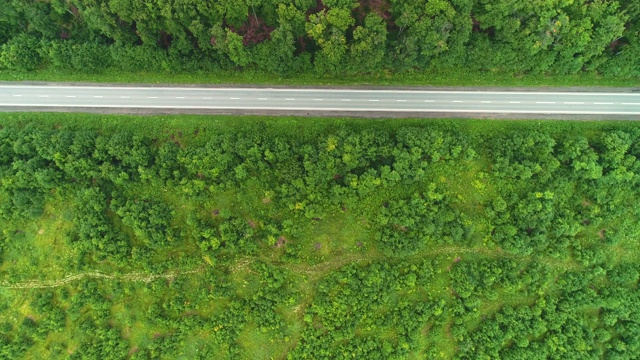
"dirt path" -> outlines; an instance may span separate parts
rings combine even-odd
[[[32,280],[16,283],[0,282],[0,287],[12,289],[26,289],[49,288],[61,286],[72,282],[86,278],[104,279],[121,281],[136,282],[142,282],[147,283],[161,278],[170,280],[178,276],[200,272],[204,269],[199,268],[183,271],[172,271],[162,274],[150,274],[138,272],[118,275],[111,275],[96,271],[82,273],[73,275],[69,275],[59,280]]]
[[[163,274],[151,274],[138,272],[116,275],[111,275],[96,271],[92,271],[78,274],[70,275],[58,280],[31,280],[15,283],[11,283],[4,281],[0,282],[0,287],[11,289],[29,289],[58,287],[85,278],[106,279],[110,280],[147,283],[161,278],[170,280],[178,276],[201,272],[204,268],[197,268],[183,271],[173,270]],[[330,272],[350,263],[357,263],[367,260],[374,260],[380,258],[380,254],[349,254],[345,256],[334,257],[334,259],[313,265],[301,264],[287,264],[283,267],[294,273],[306,276],[306,282],[315,282]],[[412,258],[448,254],[457,254],[472,253],[481,254],[488,257],[497,257],[504,256],[525,259],[529,256],[520,256],[502,252],[501,250],[495,251],[485,249],[471,248],[452,245],[446,245],[435,249],[423,251],[419,254],[406,258],[407,260]],[[568,270],[580,267],[573,262],[547,258],[540,259],[549,266],[562,267]],[[233,273],[249,267],[251,263],[251,258],[240,258],[230,268]]]

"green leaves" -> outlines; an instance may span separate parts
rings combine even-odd
[[[227,46],[230,59],[238,66],[246,66],[249,62],[248,54],[245,50],[241,36],[228,29],[226,33],[226,37],[225,44]]]
[[[622,34],[626,17],[618,12],[618,3],[607,1],[586,2],[582,0],[574,1],[554,1],[541,2],[515,2],[505,1],[481,2],[475,7],[474,16],[481,28],[490,35],[490,40],[500,51],[500,55],[492,59],[494,65],[506,70],[529,71],[539,72],[548,71],[561,74],[578,72],[585,67],[595,68],[605,61],[601,56],[613,40]],[[535,56],[527,57],[517,55],[527,52]]]
[[[419,338],[418,331],[427,320],[442,313],[442,304],[430,301],[425,302],[413,301],[409,295],[418,288],[422,289],[433,277],[434,262],[426,260],[417,264],[381,262],[376,262],[362,266],[350,265],[330,274],[320,282],[313,304],[306,311],[303,318],[306,324],[299,343],[288,355],[292,358],[302,358],[322,354],[329,358],[351,358],[384,359],[406,357],[410,351],[415,350]],[[390,331],[393,335],[394,342],[372,334]]]
[[[172,209],[163,203],[149,199],[142,199],[136,200],[126,199],[119,199],[119,195],[114,193],[114,198],[111,202],[110,209],[116,213],[122,220],[123,224],[132,228],[134,233],[143,243],[151,248],[161,248],[173,242],[173,237],[171,223],[174,213]]]
[[[339,8],[334,8],[327,11],[324,10],[319,13],[310,15],[306,28],[307,33],[311,39],[315,40],[321,49],[318,57],[315,62],[316,69],[322,73],[338,73],[342,71],[341,67],[348,49],[345,31],[354,24],[354,20],[351,16],[350,10]]]
[[[403,359],[412,357],[509,358],[633,358],[640,350],[639,268],[637,259],[640,132],[631,125],[576,126],[524,124],[481,132],[471,125],[429,123],[361,128],[357,123],[341,122],[295,132],[281,132],[266,120],[234,127],[209,123],[177,124],[172,131],[133,130],[132,124],[36,123],[31,115],[3,123],[0,132],[0,258],[3,276],[0,309],[8,321],[0,322],[0,356],[14,358],[38,351],[52,358],[68,356],[69,351],[87,358],[197,356],[233,359],[277,355],[299,358]],[[54,285],[56,292],[25,288]],[[65,326],[81,329],[79,333],[64,331]]]
[[[443,194],[437,192],[433,182],[426,194],[415,194],[409,199],[391,202],[381,208],[377,220],[379,228],[376,238],[385,254],[398,256],[414,254],[431,244],[456,243],[466,243],[465,232],[463,222],[464,215],[459,213],[452,207],[451,200]]]
[[[41,56],[39,52],[40,47],[40,43],[37,37],[22,33],[4,44],[0,49],[0,65],[11,70],[19,70],[26,71],[35,69],[41,64],[42,60]]]
[[[385,57],[386,51],[385,47],[387,39],[387,30],[386,25],[381,17],[375,13],[371,13],[365,17],[364,26],[359,26],[354,29],[353,34],[354,41],[350,48],[350,61],[352,72],[363,72],[372,71],[378,67]]]
[[[228,70],[264,71],[271,74],[289,76],[315,70],[317,74],[370,73],[458,69],[462,67],[498,72],[572,74],[584,71],[620,77],[636,76],[640,71],[638,56],[638,7],[633,1],[585,0],[512,1],[456,0],[391,0],[387,2],[343,0],[297,0],[292,3],[272,0],[224,0],[211,2],[191,0],[127,0],[29,2],[10,0],[0,15],[0,45],[4,45],[0,59],[0,67],[28,72],[43,65],[61,69],[97,72],[109,68],[137,71],[182,72]]]

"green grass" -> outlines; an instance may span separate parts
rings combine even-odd
[[[32,222],[17,221],[17,234],[13,234],[23,240],[19,241],[11,241],[4,250],[4,258],[0,268],[0,273],[7,274],[7,270],[11,268],[20,268],[21,272],[11,272],[12,280],[23,279],[58,279],[64,276],[68,268],[72,265],[71,261],[77,257],[77,250],[65,244],[64,234],[73,227],[64,214],[68,212],[62,198],[57,199],[45,204],[44,213],[38,221]]]
[[[537,87],[595,86],[610,87],[637,87],[640,82],[638,78],[623,79],[603,77],[593,73],[587,73],[575,75],[555,75],[551,76],[524,74],[512,74],[488,71],[484,72],[470,72],[463,69],[447,69],[423,71],[411,71],[395,74],[388,71],[366,75],[346,75],[326,76],[311,74],[302,74],[289,77],[284,77],[252,71],[218,71],[214,73],[197,72],[188,73],[138,72],[130,73],[110,70],[95,74],[48,69],[27,72],[0,70],[0,81],[43,81],[116,83],[159,84],[231,84],[331,86],[510,86]]]
[[[72,130],[77,129],[94,129],[101,132],[110,132],[120,130],[133,132],[155,138],[162,142],[168,140],[172,136],[180,140],[181,146],[198,145],[207,141],[207,134],[243,131],[249,134],[257,131],[268,136],[291,136],[303,140],[317,139],[318,133],[330,133],[346,126],[353,129],[377,129],[387,131],[408,126],[423,126],[428,125],[433,129],[459,129],[478,139],[485,137],[488,132],[494,134],[507,134],[515,130],[536,130],[553,136],[576,133],[582,133],[592,137],[602,131],[633,129],[637,128],[637,123],[628,121],[575,121],[553,120],[508,120],[458,119],[454,118],[428,119],[411,118],[403,119],[371,119],[340,117],[331,118],[317,117],[275,116],[201,115],[107,115],[102,114],[26,112],[24,113],[0,113],[0,125],[23,124],[27,123],[31,126],[62,127]]]

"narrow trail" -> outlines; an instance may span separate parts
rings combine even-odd
[[[151,274],[138,272],[114,275],[106,274],[99,271],[93,271],[66,276],[57,280],[31,280],[14,283],[0,281],[0,287],[10,289],[27,289],[50,288],[62,286],[72,282],[87,278],[103,279],[130,282],[142,282],[147,283],[159,279],[173,279],[179,276],[202,272],[205,267],[201,266],[197,268],[183,271],[173,270],[163,274]],[[312,265],[304,264],[284,264],[284,268],[297,274],[304,275],[307,282],[315,282],[328,273],[349,264],[379,259],[383,256],[379,254],[350,254],[343,256],[339,256],[327,261]],[[524,259],[530,258],[528,256],[516,255],[503,252],[501,250],[495,251],[479,248],[470,248],[451,245],[446,245],[411,256],[404,259],[414,259],[418,257],[423,257],[447,254],[460,254],[470,253],[481,254],[488,257],[498,257],[503,256]],[[579,267],[576,263],[547,258],[541,259],[548,266],[562,267],[566,269],[574,269]],[[230,268],[232,273],[248,268],[252,262],[250,258],[240,258]]]
[[[200,267],[199,268],[183,271],[172,271],[162,274],[150,274],[138,272],[116,275],[105,274],[98,271],[94,271],[70,275],[58,280],[32,280],[15,283],[11,283],[4,281],[0,283],[0,287],[11,289],[28,289],[51,288],[61,286],[79,280],[86,278],[104,279],[121,281],[136,282],[142,282],[147,283],[159,279],[166,279],[170,280],[179,276],[201,272],[204,268]]]
[[[310,281],[317,280],[326,274],[350,263],[378,260],[385,257],[381,254],[349,254],[344,256],[338,256],[330,260],[312,265],[294,264],[288,264],[283,266],[296,274],[303,274],[307,276]],[[456,255],[461,256],[465,254],[479,254],[487,258],[495,258],[504,257],[511,258],[517,261],[528,261],[533,257],[530,255],[522,255],[509,253],[499,249],[495,250],[483,248],[478,248],[450,245],[442,245],[426,250],[410,256],[402,257],[407,261],[414,261],[421,258],[425,258],[440,255]],[[551,267],[561,267],[568,270],[574,270],[581,267],[573,261],[567,261],[555,259],[547,256],[545,257],[539,257],[538,260]]]

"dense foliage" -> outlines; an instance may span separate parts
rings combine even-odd
[[[210,72],[240,68],[287,76],[305,72],[336,75],[424,69],[444,70],[454,68],[525,74],[572,74],[584,71],[593,71],[612,77],[640,76],[640,7],[636,0],[555,0],[533,1],[493,0],[224,0],[212,1],[190,0],[62,0],[40,1],[5,0],[0,11],[0,65],[9,69],[28,70],[46,66],[54,68],[91,73],[109,68],[124,71]]]
[[[83,123],[49,125],[31,121],[5,122],[0,129],[0,358],[144,359],[149,358],[258,359],[553,358],[636,358],[640,350],[639,238],[640,234],[640,129],[610,125],[588,129],[580,123],[559,131],[547,126],[500,127],[490,132],[450,123],[396,124],[361,127],[353,122],[286,133],[267,121],[234,126],[218,125],[209,117],[194,128],[184,124],[172,130],[131,130],[114,117],[115,126],[96,127]]]

